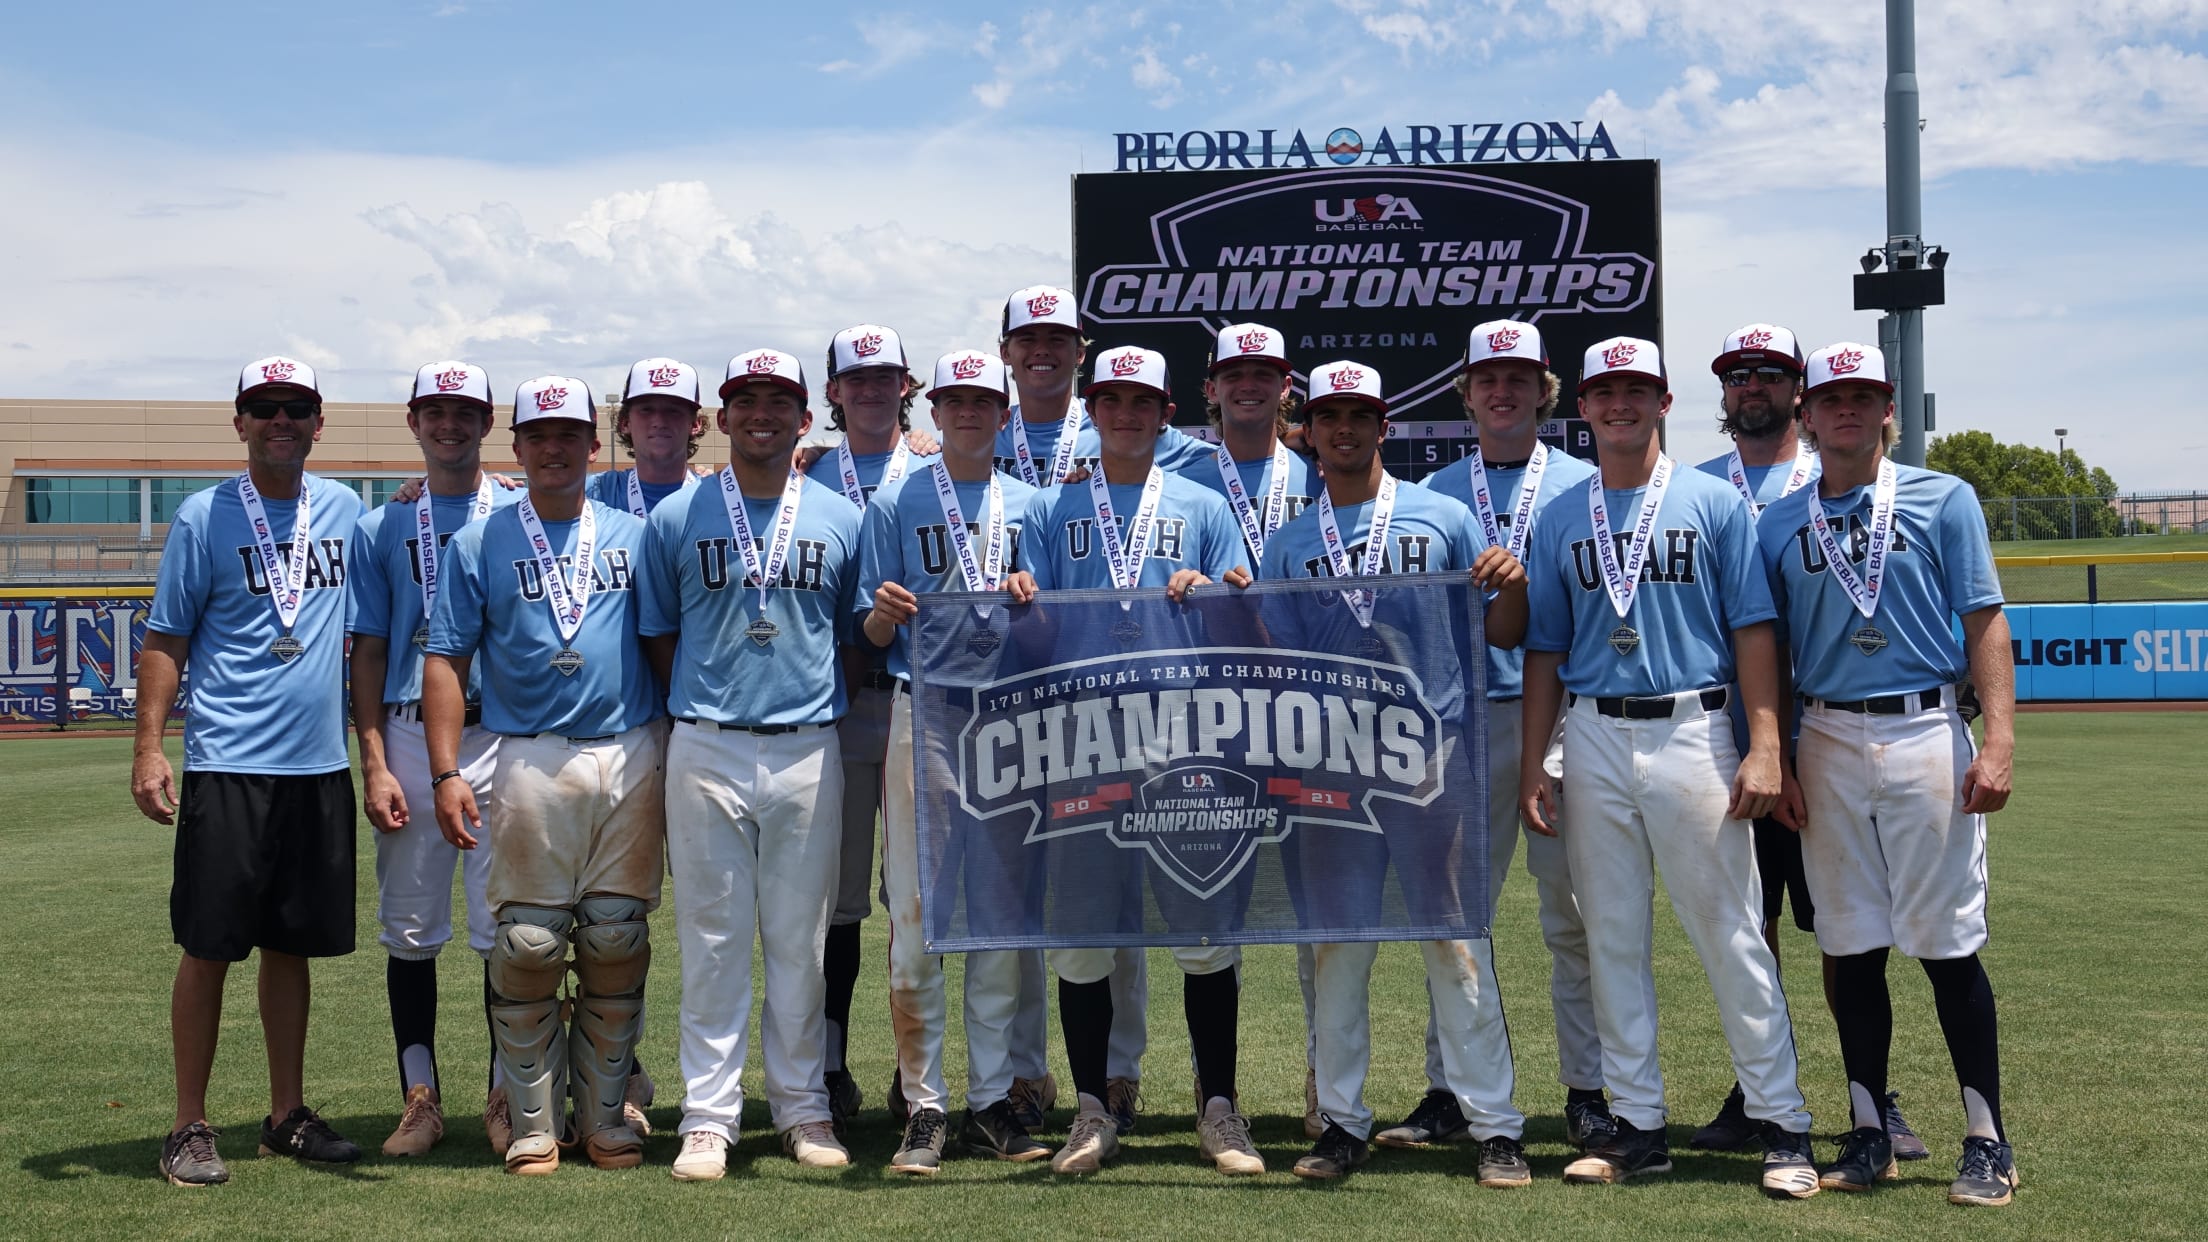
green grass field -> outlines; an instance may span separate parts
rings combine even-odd
[[[2208,563],[2182,562],[2162,564],[2106,564],[2096,567],[2098,599],[2105,602],[2136,601],[2208,600]],[[1995,557],[2046,556],[2108,556],[2208,551],[2208,535],[2175,535],[2094,539],[1998,542],[1992,545]],[[2088,601],[2087,570],[2074,566],[2009,566],[1999,570],[2004,592],[2011,603],[2080,603]]]
[[[2208,1193],[2193,1187],[2180,1157],[2208,1138],[2197,1078],[2208,1057],[2201,968],[2208,942],[2196,895],[2208,884],[2208,838],[2176,773],[2208,744],[2208,721],[2189,715],[2026,716],[2021,725],[2018,797],[1992,828],[1993,942],[1986,956],[2001,1004],[2007,1118],[2024,1183],[2011,1209],[1966,1211],[1944,1203],[1962,1119],[1921,971],[1896,960],[1894,1085],[1936,1154],[1871,1196],[1774,1203],[1755,1192],[1753,1158],[1689,1153],[1684,1137],[1718,1105],[1732,1077],[1706,984],[1674,920],[1659,911],[1657,955],[1676,1172],[1622,1188],[1567,1187],[1543,955],[1522,873],[1505,889],[1497,944],[1537,1182],[1525,1192],[1482,1191],[1470,1180],[1468,1151],[1384,1152],[1338,1187],[1301,1185],[1285,1171],[1302,1149],[1302,1028],[1290,949],[1269,946],[1249,953],[1243,1006],[1242,1093],[1272,1173],[1232,1184],[1196,1163],[1176,970],[1156,954],[1146,1106],[1138,1134],[1118,1164],[1083,1184],[1057,1184],[1043,1168],[956,1160],[933,1182],[903,1182],[883,1170],[896,1136],[879,1105],[892,1068],[883,980],[885,920],[871,918],[851,1051],[869,1100],[847,1171],[803,1173],[779,1153],[756,1104],[723,1183],[674,1184],[676,966],[671,907],[661,909],[644,1058],[663,1084],[644,1169],[613,1174],[573,1165],[544,1181],[506,1178],[485,1148],[477,1115],[486,1043],[472,956],[448,955],[441,1040],[452,1120],[444,1145],[415,1164],[376,1157],[398,1107],[373,915],[373,873],[363,826],[359,953],[318,966],[308,1097],[372,1154],[349,1169],[308,1168],[251,1154],[266,1092],[249,967],[233,973],[212,1102],[233,1182],[196,1192],[167,1187],[153,1170],[173,1104],[165,1006],[175,958],[165,923],[170,833],[137,817],[126,794],[127,740],[27,739],[0,744],[0,784],[14,810],[0,826],[9,867],[0,883],[0,1004],[10,1016],[5,1064],[11,1104],[0,1116],[0,1237],[122,1237],[839,1236],[962,1237],[1497,1237],[2198,1238],[2208,1233]],[[1376,1053],[1367,1095],[1386,1125],[1417,1101],[1424,1002],[1415,952],[1402,945],[1384,951],[1373,989]],[[1787,926],[1784,949],[1807,1089],[1823,1135],[1842,1125],[1843,1080],[1808,937]],[[954,1002],[950,1081],[964,1081]]]

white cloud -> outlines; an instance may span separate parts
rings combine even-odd
[[[1148,95],[1150,104],[1157,108],[1166,108],[1178,101],[1181,79],[1161,62],[1154,47],[1146,43],[1140,48],[1138,57],[1130,68],[1130,79],[1136,88]]]

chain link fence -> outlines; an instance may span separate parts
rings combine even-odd
[[[163,543],[157,540],[142,541],[135,537],[0,535],[0,584],[34,585],[51,582],[69,582],[152,585],[156,578]]]

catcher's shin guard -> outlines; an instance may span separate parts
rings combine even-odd
[[[487,966],[493,995],[490,1012],[512,1120],[513,1139],[508,1158],[517,1146],[526,1154],[549,1148],[560,1127],[560,1105],[566,1094],[567,1038],[559,1013],[558,990],[564,977],[573,913],[563,909],[510,905],[503,908]]]
[[[593,1161],[601,1165],[634,1163],[629,1154],[641,1155],[641,1140],[626,1128],[623,1105],[632,1055],[641,1027],[645,980],[650,956],[645,902],[630,897],[586,896],[576,907],[582,923],[576,930],[576,971],[581,988],[574,1011],[570,1064],[578,1134]]]

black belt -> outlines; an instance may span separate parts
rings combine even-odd
[[[776,736],[795,733],[800,731],[832,727],[834,722],[807,724],[748,725],[723,723],[695,718],[675,718],[681,723],[721,732],[738,732],[764,736]]]
[[[1802,695],[1802,702],[1808,706],[1860,714],[1887,715],[1905,715],[1941,707],[1944,701],[1943,687],[1935,687],[1919,692],[1874,697],[1857,701],[1824,700]]]
[[[410,722],[419,723],[422,719],[418,701],[389,705],[389,714]],[[471,703],[466,706],[463,721],[464,727],[475,727],[481,724],[482,710],[480,703]]]
[[[1728,687],[1717,687],[1695,692],[1686,692],[1676,695],[1645,697],[1601,697],[1594,700],[1599,713],[1605,716],[1628,719],[1665,719],[1674,716],[1677,705],[1683,700],[1698,698],[1700,707],[1706,711],[1715,711],[1726,707],[1729,696]],[[1575,704],[1581,696],[1570,695],[1570,703]]]
[[[894,689],[899,680],[885,668],[874,668],[868,670],[857,679],[858,686],[863,689],[885,691]]]
[[[610,740],[619,735],[571,736],[558,734],[554,732],[545,732],[529,736],[542,740],[551,740],[564,742],[573,745],[593,744]]]

